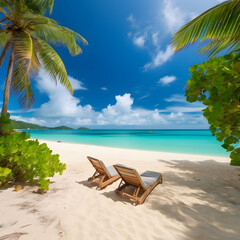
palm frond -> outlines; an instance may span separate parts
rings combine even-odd
[[[34,103],[34,97],[31,85],[29,74],[26,74],[26,66],[23,61],[21,61],[16,63],[15,62],[13,74],[12,86],[11,91],[17,96],[18,100],[19,103],[22,108],[29,109]]]
[[[5,31],[0,31],[0,49],[3,48],[8,41],[11,37],[11,34],[9,33],[5,33]]]
[[[36,41],[38,50],[38,57],[42,66],[48,73],[52,78],[59,82],[73,93],[73,90],[70,82],[68,78],[66,69],[61,59],[54,49],[48,44],[46,42],[39,38],[33,41]]]
[[[79,34],[68,28],[58,25],[57,22],[49,18],[42,16],[30,14],[27,14],[25,18],[31,28],[35,30],[37,36],[44,40],[45,41],[54,44],[58,43],[66,45],[71,55],[76,55],[82,53],[81,47],[76,43],[79,42],[87,45],[87,41]]]
[[[3,8],[7,7],[8,4],[6,0],[0,0],[0,8]]]
[[[36,32],[37,36],[38,36],[45,41],[53,44],[57,44],[58,43],[66,45],[71,55],[77,55],[83,52],[81,48],[76,42],[75,38],[72,33],[71,33],[66,29],[63,27],[55,25],[39,25],[35,27],[37,28]]]
[[[14,34],[14,38],[13,43],[14,49],[15,61],[24,63],[25,71],[26,74],[33,73],[37,73],[38,71],[39,62],[37,56],[36,50],[31,37],[27,32],[17,32],[15,33]]]
[[[18,101],[21,107],[26,108],[31,108],[34,103],[34,98],[31,86],[30,76],[38,74],[40,63],[37,56],[37,50],[33,40],[30,35],[26,32],[20,32],[14,34],[13,46],[14,50],[15,61],[13,78],[12,83],[12,92],[18,97]]]
[[[239,39],[240,27],[240,0],[229,0],[219,4],[203,13],[185,25],[177,32],[173,36],[172,40],[171,40],[173,48],[178,51],[187,46],[199,40],[202,42],[209,39],[212,40],[219,40],[228,38],[230,40],[234,43],[236,39]],[[210,52],[212,56],[219,52],[220,48],[215,50],[214,44],[207,46],[203,52]],[[228,44],[224,47],[223,42],[221,47],[221,50],[225,49],[232,44]],[[213,46],[213,48],[210,47]]]
[[[44,14],[48,9],[49,13],[52,13],[52,11],[54,3],[55,0],[24,0],[25,4],[32,12],[40,14]]]
[[[213,40],[204,47],[200,48],[199,50],[200,54],[204,54],[206,53],[210,56],[215,55],[226,49],[227,49],[227,52],[233,52],[239,49],[240,49],[240,37],[238,38],[227,38],[215,39]]]
[[[10,14],[12,13],[6,10],[8,9],[4,9],[0,7],[0,13],[5,14],[3,15],[9,19],[12,19],[14,17]]]
[[[27,13],[24,15],[24,19],[27,24],[26,26],[35,31],[35,34],[42,39],[47,42],[54,44],[58,43],[66,45],[71,55],[76,55],[82,53],[82,49],[81,48],[77,43],[78,42],[83,44],[87,44],[87,41],[79,34],[68,28],[61,26],[55,21],[54,20],[44,16],[37,14]]]

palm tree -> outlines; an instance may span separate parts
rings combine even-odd
[[[230,51],[234,51],[240,49],[240,0],[230,0],[223,2],[204,12],[200,15],[185,25],[177,32],[173,36],[172,41],[172,45],[176,52],[187,46],[199,40],[201,42],[207,40],[207,45],[200,49],[199,50],[201,54],[208,53],[210,57],[219,53],[224,50]]]
[[[70,82],[68,79],[66,69],[61,59],[57,53],[48,43],[52,44],[59,43],[66,45],[72,55],[80,54],[82,51],[77,41],[87,45],[87,41],[82,36],[68,28],[61,26],[54,20],[43,15],[48,11],[50,14],[55,0],[0,0],[0,18],[2,14],[2,19],[0,19],[0,49],[3,48],[0,58],[0,67],[8,51],[10,51],[7,74],[4,91],[2,113],[6,115],[8,108],[9,96],[11,86],[13,91],[18,97],[19,102],[22,107],[28,108],[32,106],[34,102],[34,98],[30,80],[32,76],[36,76],[40,68],[44,68],[56,81],[58,81],[73,93],[73,90]]]

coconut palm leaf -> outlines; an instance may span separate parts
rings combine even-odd
[[[6,0],[0,0],[0,8],[3,8],[7,7],[8,4]]]
[[[82,49],[81,48],[76,42],[76,41],[87,45],[87,41],[79,34],[65,27],[63,27],[57,24],[57,22],[47,17],[29,13],[28,13],[26,14],[25,14],[24,18],[29,26],[36,32],[36,35],[45,41],[53,44],[60,43],[66,45],[71,55],[76,55],[82,53]]]
[[[0,49],[4,47],[7,42],[11,37],[11,34],[9,33],[1,32],[0,30]]]
[[[225,49],[233,51],[239,48],[239,44],[237,44],[239,39],[240,27],[240,0],[229,0],[219,4],[203,13],[182,27],[178,32],[173,35],[172,41],[172,45],[176,52],[187,46],[199,40],[202,42],[206,40],[210,41],[208,45],[200,50],[201,53],[208,53],[211,55],[215,55],[221,51]]]
[[[30,10],[35,13],[44,14],[45,12],[45,11],[49,10],[49,13],[52,13],[52,11],[54,3],[55,0],[24,0],[24,2],[28,9],[32,9]]]
[[[20,61],[15,64],[13,73],[12,88],[11,88],[13,93],[17,96],[18,100],[19,103],[22,108],[26,108],[27,109],[31,107],[34,103],[34,97],[31,85],[30,78],[29,74],[26,74],[25,69],[26,71],[26,66],[23,61]]]
[[[60,57],[52,47],[40,38],[35,39],[37,46],[38,50],[39,49],[38,53],[38,57],[43,68],[48,72],[51,77],[58,81],[69,90],[73,95],[73,90],[70,82],[68,79],[67,72],[65,67]]]
[[[234,38],[229,38],[215,39],[213,40],[206,46],[199,49],[200,54],[203,54],[208,53],[209,56],[215,55],[219,53],[227,48],[229,52],[230,51],[235,51],[236,49],[240,49],[240,37],[236,37]]]
[[[15,59],[18,62],[23,62],[25,67],[25,73],[28,74],[34,72],[38,72],[39,64],[39,62],[36,56],[36,52],[35,47],[33,43],[33,41],[30,35],[26,32],[16,32],[18,33],[14,33],[13,39],[13,44]]]
[[[36,47],[33,40],[30,35],[26,32],[20,32],[14,34],[13,46],[15,59],[15,63],[13,72],[12,87],[12,92],[18,97],[18,101],[21,107],[26,108],[30,108],[34,103],[34,98],[31,86],[30,77],[37,74],[39,70],[40,64],[39,60],[38,60]]]

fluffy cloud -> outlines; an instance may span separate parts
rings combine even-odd
[[[145,63],[144,70],[146,71],[157,67],[162,65],[166,62],[170,60],[174,53],[173,48],[172,50],[171,45],[168,45],[165,50],[166,51],[160,50],[159,50],[153,58],[151,62],[146,64]]]
[[[13,115],[11,115],[11,119],[19,121],[22,121],[30,123],[39,125],[43,126],[47,124],[48,123],[44,120],[33,117],[25,117]]]
[[[54,126],[65,125],[73,127],[85,126],[105,128],[109,126],[115,127],[126,126],[132,127],[133,126],[153,128],[176,128],[196,126],[196,124],[198,128],[207,126],[206,120],[202,116],[201,110],[203,106],[180,102],[178,97],[173,96],[165,101],[173,102],[173,105],[163,109],[156,109],[150,110],[134,107],[134,100],[130,93],[115,96],[115,103],[111,104],[99,111],[95,111],[91,105],[82,106],[79,99],[69,93],[70,92],[60,85],[56,85],[51,79],[42,72],[41,72],[37,82],[40,91],[48,95],[50,99],[33,112],[31,117],[24,117],[22,112],[18,115],[12,113],[12,119],[19,120],[46,126]],[[83,89],[83,84],[74,78],[73,85],[75,90]],[[174,101],[175,101],[181,104],[177,106]]]
[[[164,0],[163,3],[163,8],[162,13],[165,19],[167,29],[171,34],[173,33],[179,28],[184,25],[187,16],[180,10],[181,9],[174,4],[173,4],[171,0]]]
[[[83,113],[88,113],[90,117],[92,113],[92,108],[90,105],[82,106],[80,104],[80,100],[72,95],[65,87],[60,84],[56,84],[51,78],[50,76],[45,73],[46,72],[41,71],[38,76],[37,87],[42,93],[46,93],[49,97],[49,101],[41,105],[40,108],[35,111],[34,116],[38,117],[45,118],[77,117]],[[86,90],[82,82],[71,77],[68,77],[71,83],[74,90]]]
[[[145,37],[143,34],[142,36],[136,37],[133,38],[133,42],[136,46],[140,47],[144,47],[145,41]]]
[[[167,85],[168,85],[173,82],[176,81],[177,78],[174,76],[165,76],[161,78],[160,79],[158,82],[158,84]]]

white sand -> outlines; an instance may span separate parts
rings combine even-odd
[[[31,193],[38,187],[26,186],[21,191],[13,192],[13,187],[0,191],[0,240],[26,239],[33,240],[53,240],[57,239],[84,240],[142,239],[175,240],[240,240],[240,234],[239,220],[240,216],[240,183],[238,179],[240,168],[229,166],[229,158],[156,152],[113,148],[67,143],[59,143],[51,141],[45,141],[54,152],[60,154],[61,161],[67,163],[67,169],[62,176],[56,175],[51,181],[49,193],[42,195]],[[118,181],[103,190],[96,190],[95,183],[88,183],[87,180],[95,171],[86,158],[87,155],[102,159],[108,165],[116,163],[122,163],[135,168],[140,172],[147,170],[160,171],[163,175],[163,184],[156,187],[146,200],[143,205],[135,206],[126,198],[116,195],[114,191],[120,182]]]

